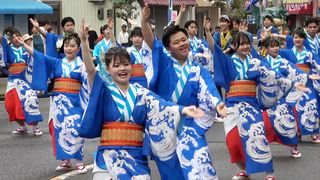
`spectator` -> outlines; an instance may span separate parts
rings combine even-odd
[[[128,47],[129,37],[129,35],[127,31],[127,26],[128,25],[124,24],[121,26],[121,30],[122,29],[117,38],[118,43],[125,47]]]

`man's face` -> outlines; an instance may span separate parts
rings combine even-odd
[[[315,35],[317,31],[318,30],[317,25],[316,23],[309,23],[306,28],[307,31],[310,36],[315,36]]]
[[[64,25],[63,30],[64,32],[69,33],[73,33],[75,28],[75,26],[72,22],[68,22]]]
[[[169,47],[167,48],[169,52],[170,52],[173,57],[179,60],[185,59],[188,57],[189,51],[189,42],[188,37],[182,32],[180,31],[170,36],[169,41],[170,39]]]
[[[126,26],[122,26],[122,31],[124,32],[128,31],[126,29]]]

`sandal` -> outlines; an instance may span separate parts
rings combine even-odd
[[[70,162],[62,162],[56,169],[56,171],[65,171],[72,170],[72,166]]]
[[[244,172],[243,171],[241,172],[236,174],[232,179],[233,180],[250,180],[250,176]]]
[[[39,136],[43,135],[43,133],[39,128],[35,128],[37,129],[34,129],[33,134],[35,136]]]
[[[77,169],[78,174],[85,174],[87,171],[86,167],[82,164],[80,164],[76,166],[76,171]]]
[[[320,143],[320,136],[315,135],[311,135],[311,139],[313,143],[318,143],[316,144]]]
[[[26,127],[20,127],[15,130],[11,132],[13,133],[11,134],[27,134],[28,132],[28,128]]]
[[[270,176],[269,174],[267,177],[266,175],[266,180],[276,180],[274,175],[273,177],[272,175]]]

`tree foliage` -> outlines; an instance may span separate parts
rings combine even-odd
[[[143,0],[122,0],[124,1],[116,2],[115,1],[113,8],[114,8],[116,17],[120,18],[127,22],[129,25],[128,20],[129,19],[136,19],[139,14],[138,10],[137,12],[138,6],[139,4],[143,4]]]

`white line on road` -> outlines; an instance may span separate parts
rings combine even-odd
[[[64,174],[58,176],[51,179],[49,180],[63,180],[73,176],[75,176],[79,174],[77,171],[78,170],[75,170],[68,172]],[[93,168],[93,164],[88,165],[86,166],[87,170],[88,170]]]

